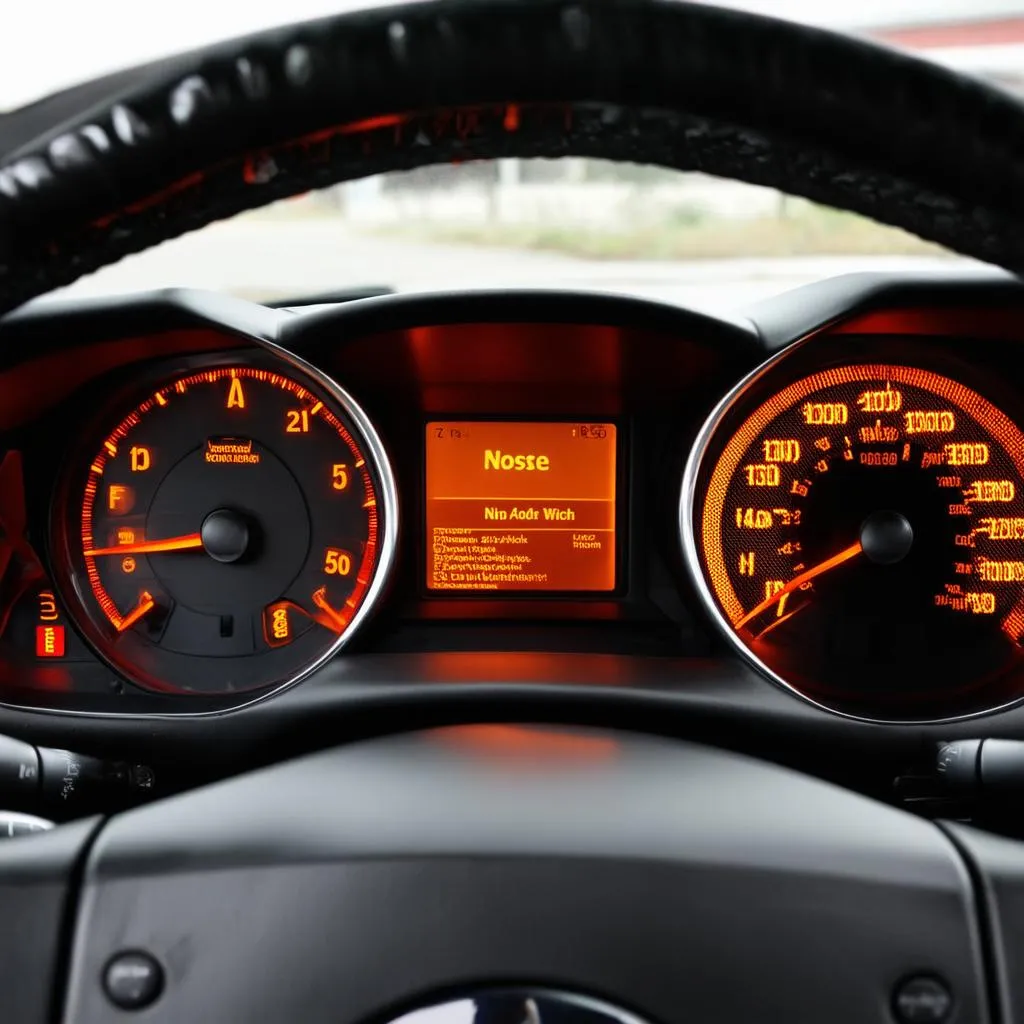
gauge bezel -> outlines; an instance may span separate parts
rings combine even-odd
[[[702,606],[718,631],[747,664],[779,688],[821,711],[848,720],[878,725],[925,726],[960,722],[1000,712],[1024,702],[1024,695],[965,712],[950,715],[894,717],[861,713],[833,706],[789,681],[761,660],[743,641],[722,610],[704,571],[704,560],[697,534],[698,484],[722,425],[755,388],[778,367],[812,346],[849,342],[851,337],[835,338],[824,332],[817,332],[796,341],[759,364],[734,385],[713,408],[696,435],[685,464],[681,485],[678,513],[679,536],[684,568],[699,597]],[[800,367],[794,381],[830,366],[862,363],[877,358],[862,351],[857,351],[835,360],[825,357],[815,367]],[[905,354],[884,356],[887,362],[909,359]],[[941,363],[932,352],[922,362]],[[756,398],[748,411],[758,408],[760,403]],[[871,345],[878,344],[878,337],[867,338]],[[921,366],[934,372],[944,372],[932,366]],[[976,389],[973,383],[964,385]]]
[[[379,533],[377,559],[370,584],[346,629],[319,655],[283,680],[248,691],[217,694],[170,693],[183,704],[182,711],[146,717],[172,718],[214,716],[238,710],[277,696],[316,673],[353,641],[376,610],[390,579],[396,561],[399,530],[399,497],[393,469],[384,444],[374,424],[359,402],[326,373],[284,348],[265,339],[252,338],[250,349],[236,349],[210,356],[186,357],[153,365],[141,384],[137,379],[112,393],[112,399],[94,420],[100,430],[86,429],[87,440],[100,435],[112,411],[142,394],[151,383],[202,370],[234,365],[280,370],[335,404],[352,428],[357,443],[362,448],[377,494]],[[119,677],[154,693],[106,656],[101,632],[88,612],[76,571],[71,525],[76,521],[75,498],[82,460],[92,457],[86,445],[78,443],[66,454],[50,509],[50,561],[54,583],[62,595],[70,622],[97,656]],[[189,700],[223,700],[224,705],[214,710],[191,711],[186,708]],[[111,712],[104,717],[140,717],[133,713]]]

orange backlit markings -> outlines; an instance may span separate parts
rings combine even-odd
[[[956,417],[952,411],[943,410],[941,411],[908,411],[904,413],[905,428],[908,434],[931,433],[947,433],[954,432],[956,428]]]
[[[41,625],[36,627],[36,656],[42,658],[56,658],[63,657],[65,653],[65,634],[63,625]]]
[[[977,576],[982,582],[1001,583],[1019,583],[1024,582],[1024,561],[1001,561],[980,559],[977,565]]]
[[[765,581],[764,588],[764,599],[769,600],[785,587],[785,581],[775,579]]]
[[[830,438],[826,435],[824,435],[815,440],[814,444],[817,449],[821,451],[826,452],[830,450],[832,445]]]
[[[799,461],[801,454],[801,446],[799,440],[793,439],[765,439],[763,443],[764,461],[768,463],[795,463]]]
[[[352,556],[347,552],[334,548],[328,548],[325,553],[323,570],[326,575],[334,575],[347,576],[351,573],[352,565]]]
[[[283,647],[292,641],[293,635],[290,617],[291,604],[287,601],[280,601],[265,607],[263,615],[263,629],[265,642],[271,647]]]
[[[343,491],[347,489],[349,482],[349,476],[348,469],[346,464],[341,463],[339,464],[334,464],[332,468],[332,480],[331,485],[333,490],[338,491]]]
[[[738,571],[740,575],[751,576],[755,575],[756,554],[753,550],[745,553],[740,553],[738,561]]]
[[[44,590],[39,592],[38,599],[39,603],[38,614],[39,621],[43,623],[48,623],[57,621],[59,617],[57,606],[54,593],[49,590]]]
[[[167,405],[167,400],[161,392],[157,392],[154,396],[155,401],[162,407]]]
[[[896,452],[868,452],[859,452],[859,463],[864,466],[873,467],[894,467],[898,465],[898,456]]]
[[[991,541],[1015,541],[1024,540],[1024,518],[1016,517],[983,517],[979,521],[974,532],[986,535]]]
[[[837,402],[827,403],[815,402],[807,402],[800,408],[805,424],[816,426],[829,426],[847,424],[849,417],[848,407],[845,403]]]
[[[120,527],[116,532],[117,545],[132,545],[136,543],[138,539],[138,534],[134,529],[127,527]]]
[[[310,414],[308,409],[303,409],[299,410],[288,410],[286,413],[286,426],[285,428],[287,433],[308,433],[310,428]]]
[[[809,486],[807,483],[796,480],[792,483],[789,493],[803,497],[807,496],[809,492]]]
[[[244,409],[246,406],[246,401],[241,379],[235,377],[231,377],[226,407],[228,409]]]
[[[111,484],[108,488],[108,498],[107,505],[110,512],[119,515],[128,514],[134,506],[135,500],[134,490],[127,485]]]
[[[778,465],[771,463],[767,464],[753,464],[745,466],[742,471],[746,474],[747,485],[755,487],[774,487],[779,485],[781,481],[781,472]]]
[[[988,463],[990,458],[990,451],[987,443],[949,443],[944,446],[943,453],[948,464],[953,466],[972,465],[984,465]]]
[[[874,424],[869,426],[863,426],[858,429],[858,439],[862,444],[893,443],[899,439],[899,429],[893,426],[882,424],[881,420],[876,420]]]
[[[1014,481],[1008,480],[989,480],[987,481],[975,481],[967,489],[965,493],[965,500],[969,502],[1010,502],[1014,501],[1016,494]]]
[[[125,574],[131,574],[136,571],[137,565],[135,558],[131,556],[125,556],[122,561],[121,566],[122,572]]]
[[[754,529],[770,529],[773,525],[772,513],[765,509],[748,508],[737,508],[735,518],[737,528]]]
[[[144,472],[151,468],[152,462],[150,449],[144,446],[133,446],[130,450],[131,472]]]
[[[117,451],[117,447],[115,443],[110,440],[104,441],[104,446],[111,457],[116,457]]]
[[[857,398],[857,404],[859,411],[867,413],[888,413],[899,412],[902,407],[902,393],[898,390],[892,388],[891,383],[887,382],[884,389],[863,391]]]
[[[314,416],[318,414],[323,408],[323,404],[321,401],[317,401],[310,410],[310,415]]]
[[[829,469],[829,462],[825,459],[820,459],[814,466],[815,471],[819,473],[826,473]]]
[[[996,599],[994,594],[990,592],[968,592],[964,594],[967,610],[972,614],[994,614],[996,610]]]
[[[967,503],[953,503],[948,506],[948,516],[969,516],[973,515],[973,511]]]

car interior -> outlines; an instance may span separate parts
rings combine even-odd
[[[0,1018],[7,1024],[98,1021],[381,1024],[448,1002],[476,1005],[475,1024],[734,1022],[952,1024],[1024,1021],[1024,347],[1024,102],[998,87],[855,36],[684,0],[424,0],[275,28],[100,78],[0,119],[0,796]],[[597,158],[694,171],[772,188],[901,229],[977,261],[944,269],[835,276],[720,315],[668,301],[556,287],[343,292],[264,303],[194,287],[30,302],[134,253],[284,197],[385,172],[514,157]]]

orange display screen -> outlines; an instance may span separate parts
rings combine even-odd
[[[616,426],[603,423],[445,422],[430,422],[426,428],[426,587],[438,591],[519,591],[608,592],[616,587]]]

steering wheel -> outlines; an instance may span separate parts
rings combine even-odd
[[[84,822],[0,850],[0,906],[20,952],[0,960],[6,1020],[34,1020],[48,1006],[71,1022],[119,1019],[103,980],[124,951],[138,951],[160,965],[163,992],[139,1018],[148,1021],[382,1022],[401,1010],[484,985],[523,984],[583,993],[655,1021],[782,1021],[983,1020],[1004,991],[986,979],[974,892],[956,833],[809,778],[730,754],[624,735],[579,733],[511,760],[464,746],[461,733],[441,732],[384,740],[317,754],[118,816],[106,823]],[[7,153],[0,168],[0,309],[5,310],[121,257],[239,211],[347,178],[454,159],[578,155],[661,164],[760,183],[869,216],[1011,270],[1024,266],[1024,112],[1011,96],[896,52],[810,28],[699,5],[651,0],[439,0],[321,20],[252,36],[112,77],[35,109],[55,123]],[[904,998],[913,984],[946,992],[946,999]],[[902,1018],[926,1005],[943,1016]]]

